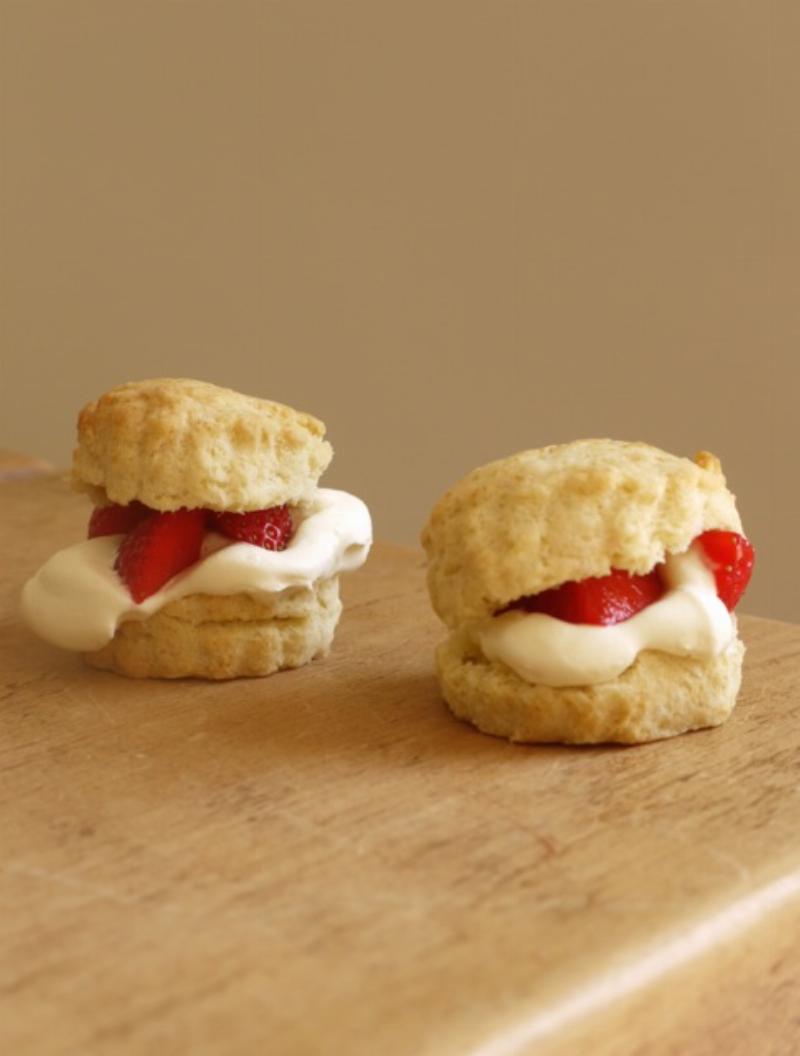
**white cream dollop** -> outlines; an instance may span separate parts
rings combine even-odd
[[[707,568],[696,544],[684,553],[667,556],[663,573],[667,589],[662,598],[625,621],[609,626],[574,624],[544,614],[509,611],[486,621],[477,631],[481,649],[489,660],[503,662],[526,682],[554,687],[591,685],[616,678],[634,662],[641,651],[651,649],[682,657],[710,658],[724,651],[736,636],[734,619],[717,595],[713,573]]]
[[[357,568],[365,562],[372,540],[371,519],[366,505],[352,494],[332,489],[318,489],[312,507],[284,551],[269,551],[245,542],[231,542],[213,534],[206,538],[201,560],[167,582],[159,591],[137,605],[113,568],[121,536],[96,537],[55,553],[25,585],[22,596],[22,617],[41,638],[65,649],[88,651],[100,649],[112,638],[119,624],[130,619],[145,619],[169,603],[187,595],[199,593],[221,595],[244,593],[255,596],[273,594],[289,587],[310,586],[314,581]]]

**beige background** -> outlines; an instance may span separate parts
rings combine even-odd
[[[289,402],[324,417],[338,455],[327,480],[366,497],[382,537],[411,542],[438,492],[474,465],[519,449],[591,434],[641,438],[684,454],[703,446],[721,454],[760,558],[745,610],[800,620],[796,548],[800,525],[796,463],[798,444],[798,133],[800,4],[762,0],[488,0],[484,2],[169,0],[0,0],[0,228],[2,388],[0,443],[67,463],[78,406],[119,380],[156,375],[197,376]]]

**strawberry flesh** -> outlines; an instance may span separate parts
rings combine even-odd
[[[544,614],[575,624],[612,625],[626,620],[662,597],[664,586],[658,566],[646,575],[634,575],[615,569],[607,576],[590,578],[580,581],[570,581],[535,595],[524,596],[502,609],[498,614],[511,610]],[[714,573],[717,593],[729,611],[733,611],[748,585],[753,569],[755,553],[751,543],[742,535],[730,531],[712,530],[703,533],[695,540],[709,569]]]
[[[291,512],[286,505],[241,513],[214,513],[212,523],[218,532],[234,540],[247,542],[267,550],[278,551],[285,549],[292,537],[294,528]]]
[[[143,520],[156,512],[136,500],[127,505],[111,504],[97,507],[93,510],[88,525],[87,538],[127,533]]]
[[[612,625],[628,619],[660,598],[665,590],[657,568],[644,575],[632,575],[625,571],[614,569],[607,576],[590,578],[580,581],[570,581],[548,590],[518,599],[501,611],[520,610],[529,613],[541,613],[575,624]]]
[[[182,509],[172,512],[154,513],[134,526],[121,542],[114,567],[127,586],[134,601],[138,604],[156,592],[171,578],[198,560],[205,531],[206,511],[199,509]]]
[[[712,530],[702,533],[696,540],[700,547],[706,564],[715,575],[717,593],[729,611],[733,611],[744,592],[752,575],[755,553],[751,543],[743,536],[734,532],[719,530]]]

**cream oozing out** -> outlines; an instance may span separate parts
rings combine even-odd
[[[683,554],[668,555],[662,572],[667,589],[661,598],[632,617],[614,625],[602,626],[569,623],[541,613],[528,613],[512,610],[486,620],[476,631],[481,649],[487,659],[504,663],[526,682],[555,687],[589,685],[608,681],[621,675],[646,648],[678,656],[708,659],[724,651],[737,635],[734,619],[717,595],[714,575],[707,567],[696,544]]]
[[[56,552],[25,585],[22,596],[22,617],[40,637],[67,650],[90,651],[102,648],[112,638],[119,624],[130,619],[145,619],[173,601],[191,594],[226,595],[244,593],[254,596],[272,594],[288,588],[309,586],[319,579],[358,568],[366,560],[372,541],[371,519],[366,505],[353,495],[333,489],[318,489],[313,504],[284,551],[269,551],[245,542],[232,542],[214,534],[207,536],[201,560],[167,582],[160,590],[137,605],[113,567],[121,537],[117,535],[93,538]]]

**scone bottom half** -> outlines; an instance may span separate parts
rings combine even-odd
[[[170,604],[143,621],[131,620],[121,623],[111,641],[101,649],[85,654],[89,665],[137,678],[176,678],[193,677],[214,680],[263,676],[302,666],[329,653],[341,611],[338,576],[333,576],[303,588],[289,588],[264,601],[245,594],[222,596],[192,594]]]
[[[454,714],[485,732],[520,742],[641,743],[723,723],[733,710],[740,685],[744,648],[738,637],[734,612],[752,573],[755,552],[743,533],[736,506],[716,457],[703,451],[690,461],[643,444],[606,440],[589,440],[524,452],[476,469],[447,492],[434,509],[421,537],[428,559],[428,584],[433,606],[450,631],[435,655],[442,695]]]
[[[353,495],[317,486],[332,453],[321,421],[290,408],[189,379],[160,379],[118,386],[81,411],[71,479],[95,501],[84,541],[55,554],[23,588],[22,615],[40,636],[61,647],[83,652],[91,665],[133,677],[225,679],[260,676],[303,665],[328,653],[341,612],[339,574],[361,566],[372,543],[368,508]]]

